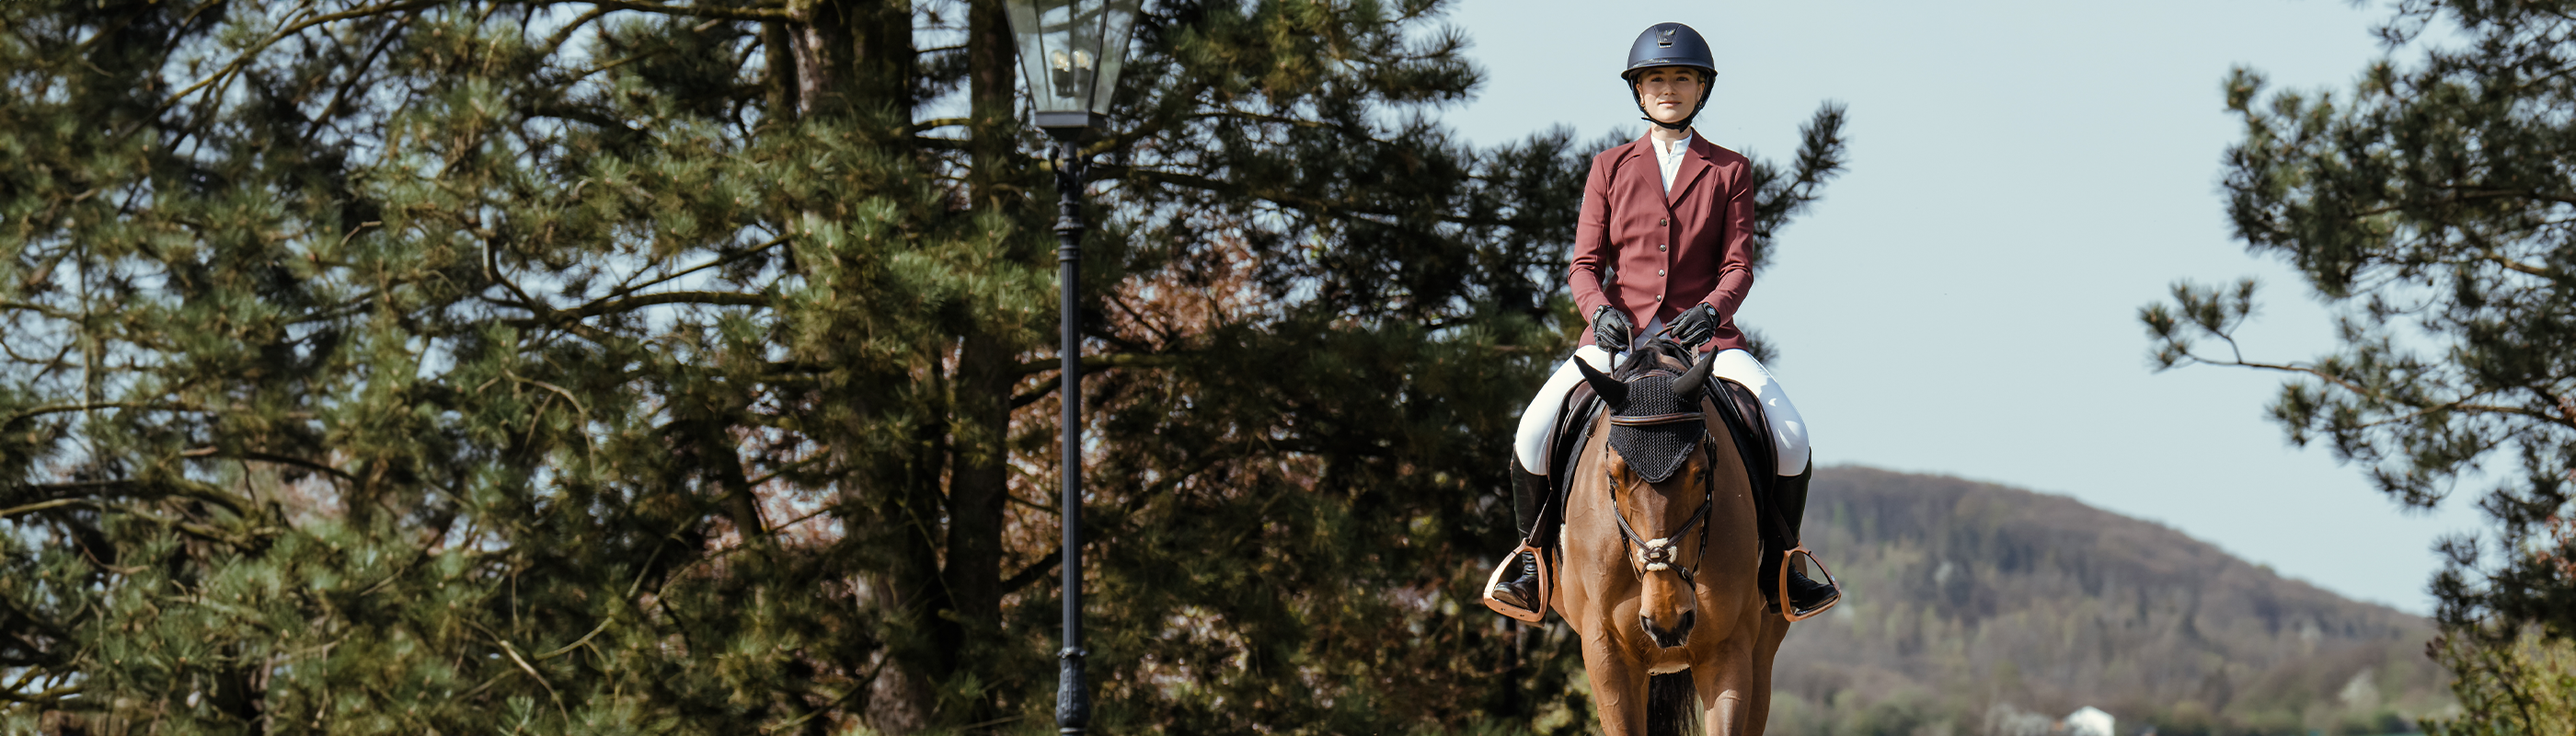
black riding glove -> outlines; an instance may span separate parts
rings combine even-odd
[[[1670,333],[1681,345],[1696,347],[1713,338],[1721,321],[1718,312],[1714,307],[1703,302],[1692,306],[1675,317],[1670,324]]]
[[[1604,304],[1596,310],[1590,320],[1596,346],[1614,353],[1628,351],[1634,330],[1630,317],[1613,305]]]

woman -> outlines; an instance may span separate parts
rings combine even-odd
[[[1810,472],[1809,445],[1803,421],[1779,384],[1747,350],[1746,339],[1732,321],[1751,285],[1750,254],[1755,193],[1749,159],[1697,137],[1690,124],[1705,104],[1715,72],[1712,50],[1696,31],[1677,22],[1652,25],[1632,44],[1622,76],[1652,127],[1637,141],[1602,152],[1593,161],[1587,181],[1568,275],[1574,299],[1592,327],[1583,344],[1547,381],[1522,415],[1513,455],[1514,505],[1519,528],[1535,549],[1553,548],[1556,529],[1533,529],[1548,488],[1547,444],[1566,393],[1583,379],[1575,359],[1608,372],[1635,340],[1666,329],[1681,343],[1716,352],[1711,372],[1750,387],[1763,403],[1776,442],[1781,479],[1769,504],[1781,512],[1790,529],[1765,524],[1763,581],[1777,580],[1780,551],[1794,548]],[[1488,599],[1529,616],[1542,613],[1536,582],[1539,560],[1525,552],[1513,577],[1495,584]],[[1812,581],[1792,568],[1787,609],[1796,617],[1811,614],[1839,600],[1836,588]]]

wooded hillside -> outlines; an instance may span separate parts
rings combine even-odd
[[[1817,472],[1806,539],[1845,580],[1851,597],[1833,612],[1793,631],[1780,656],[1774,733],[1960,733],[2007,732],[2014,712],[2061,717],[2087,704],[2118,716],[2123,734],[2151,724],[2164,736],[2203,733],[2384,733],[2412,729],[2412,720],[2449,707],[2442,670],[2423,654],[2434,629],[2428,620],[2378,605],[2356,602],[2252,564],[2170,528],[2094,508],[2072,499],[1953,478],[1833,467]]]

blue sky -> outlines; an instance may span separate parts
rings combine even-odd
[[[1711,38],[1722,70],[1698,130],[1717,144],[1782,161],[1795,150],[1796,128],[1827,98],[1849,104],[1850,170],[1786,233],[1741,315],[1782,349],[1775,371],[1812,425],[1820,461],[1955,475],[2055,493],[2174,527],[2257,563],[2349,596],[2429,613],[2425,582],[2439,564],[2429,545],[2443,533],[2477,528],[2470,488],[2434,514],[2405,513],[2322,447],[2292,448],[2263,412],[2281,379],[2249,370],[2202,367],[2154,374],[2135,312],[2181,277],[2216,283],[2252,275],[2264,281],[2263,312],[2240,334],[2253,358],[2303,360],[2332,348],[2330,315],[2288,267],[2249,255],[2230,236],[2217,186],[2222,152],[2240,130],[2221,105],[2220,80],[2240,63],[2267,73],[2275,88],[2343,89],[2380,50],[2369,29],[2387,10],[2328,0],[2109,2],[1557,2],[1465,0],[1446,19],[1468,33],[1487,77],[1476,100],[1443,115],[1464,138],[1490,146],[1562,124],[1584,139],[1643,129],[1616,76],[1630,40],[1652,22],[1684,21]]]

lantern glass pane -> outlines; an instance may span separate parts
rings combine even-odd
[[[1117,75],[1121,71],[1139,0],[1017,0],[1007,3],[1008,16],[1017,41],[1023,75],[1029,84],[1035,113],[1108,113]]]
[[[1105,115],[1109,112],[1117,81],[1122,71],[1140,0],[1107,0],[1100,22],[1102,44],[1098,54],[1100,71],[1089,99],[1090,112]]]

